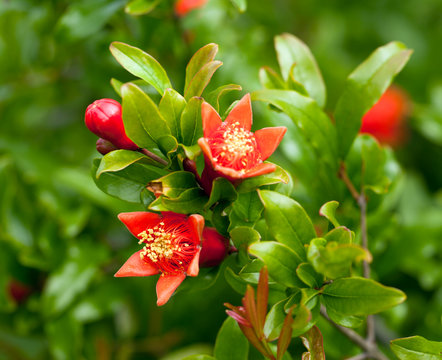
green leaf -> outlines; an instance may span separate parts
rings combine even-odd
[[[335,212],[339,205],[339,202],[335,201],[330,201],[321,206],[319,213],[322,217],[323,216],[329,220],[335,227],[339,227],[340,225],[336,218]]]
[[[246,179],[240,183],[237,189],[238,192],[243,193],[253,191],[262,186],[267,185],[271,185],[281,183],[287,184],[290,179],[289,174],[282,168],[276,165],[276,170],[273,172],[268,174],[257,176],[250,178]]]
[[[202,354],[198,355],[194,355],[188,356],[184,358],[182,359],[184,360],[218,360],[213,357],[208,355]]]
[[[163,196],[161,196],[156,200],[150,204],[149,209],[156,211],[171,211],[186,214],[201,213],[205,204],[207,201],[204,191],[199,188],[192,188],[186,190],[180,194],[180,196],[176,198],[170,198]]]
[[[338,170],[336,129],[328,117],[317,104],[315,101],[294,91],[269,89],[252,92],[252,100],[263,101],[269,103],[289,116],[293,123],[296,127],[296,131],[286,134],[286,137],[296,139],[296,153],[299,153],[295,159],[296,161],[295,165],[303,171],[297,172],[297,177],[301,180],[306,188],[311,191],[312,195],[321,200],[332,197],[339,196],[340,186],[337,177],[330,174],[336,174]],[[292,156],[293,146],[291,146],[287,152]]]
[[[325,106],[326,100],[326,89],[318,66],[309,48],[299,39],[293,35],[286,33],[275,37],[275,47],[282,75],[287,80],[292,69],[294,78],[304,86],[311,98],[315,99],[318,104],[321,108]],[[296,64],[293,69],[292,68],[292,64]]]
[[[167,88],[172,88],[172,85],[165,71],[158,62],[157,60],[150,55],[135,47],[119,42],[113,42],[110,47],[110,51],[117,61],[128,71],[132,74],[144,80],[151,85],[162,95]]]
[[[246,193],[242,193],[238,194],[238,197],[235,202],[233,202],[231,209],[231,215],[233,212],[235,217],[241,220],[241,222],[246,223],[252,225],[260,219],[263,210],[263,206],[256,191]]]
[[[147,160],[149,159],[143,154],[138,152],[126,150],[115,150],[103,156],[103,157],[97,170],[96,177],[99,178],[102,173],[107,172],[112,172],[119,171],[136,162],[144,158]]]
[[[284,306],[287,300],[288,299],[284,299],[272,306],[266,317],[264,328],[264,333],[267,339],[272,341],[278,338],[280,332],[285,318],[286,314],[284,310]]]
[[[73,317],[71,313],[64,313],[63,315],[45,322],[45,333],[47,340],[49,343],[49,349],[52,356],[51,358],[56,360],[71,359],[77,359],[81,357],[81,353],[82,345],[81,341],[82,337],[82,328],[80,323]],[[35,357],[33,356],[28,358],[31,359]]]
[[[94,162],[92,177],[97,187],[107,194],[129,202],[140,203],[140,194],[145,188],[149,182],[165,175],[168,171],[154,166],[143,164],[139,162],[134,163],[119,171],[111,172],[103,172],[97,180],[96,175],[100,160],[96,159]]]
[[[296,63],[294,63],[291,68],[289,74],[287,81],[287,86],[289,90],[293,90],[305,96],[309,96],[309,95],[303,84],[296,80],[295,75],[295,71]]]
[[[231,0],[232,4],[236,7],[239,12],[245,12],[247,8],[247,0]]]
[[[300,283],[296,276],[296,268],[302,261],[297,254],[288,247],[283,244],[272,241],[265,241],[251,244],[248,250],[250,254],[256,256],[267,265],[269,274],[276,282],[289,287],[299,287]]]
[[[265,66],[260,68],[259,73],[259,79],[262,86],[268,89],[287,89],[287,85],[285,81],[284,81],[278,73],[271,68],[267,66]]]
[[[353,242],[354,236],[354,232],[353,232],[344,226],[340,226],[328,232],[324,237],[327,241],[328,242],[334,242],[338,244],[350,244]]]
[[[239,294],[244,295],[245,292],[247,287],[247,282],[234,272],[230,267],[226,267],[224,274],[225,278],[227,282],[232,288],[235,291]]]
[[[240,251],[245,248],[247,249],[250,244],[260,241],[261,237],[259,233],[255,230],[249,227],[245,226],[239,226],[230,231],[230,237],[233,242],[234,246]]]
[[[410,337],[392,340],[390,344],[392,350],[395,354],[400,360],[440,360],[442,356],[442,342],[430,341],[420,336],[414,336]]]
[[[203,133],[201,115],[201,106],[204,99],[197,97],[192,97],[188,102],[182,113],[180,122],[181,128],[182,140],[184,145],[188,146],[195,145],[199,138],[203,137]]]
[[[297,267],[296,272],[298,278],[311,288],[320,288],[322,285],[324,281],[324,277],[320,274],[317,273],[311,264],[307,263],[302,263]]]
[[[248,360],[249,346],[248,342],[246,338],[243,334],[238,325],[234,319],[229,316],[224,322],[219,331],[216,339],[214,351],[214,357],[218,360]]]
[[[111,85],[117,94],[121,97],[121,87],[123,84],[124,83],[114,78],[110,78],[112,79],[110,81]]]
[[[161,153],[158,148],[158,139],[171,133],[164,119],[161,115],[155,103],[138,87],[131,83],[127,83],[121,88],[123,97],[123,120],[126,132],[129,138],[133,140],[138,146],[143,147],[161,156]]]
[[[324,275],[328,278],[333,279],[350,275],[351,265],[355,262],[359,262],[363,260],[371,262],[372,258],[370,253],[366,250],[359,246],[354,244],[340,244],[333,242],[328,243],[324,238],[317,238],[312,240],[308,248],[307,255],[308,260],[312,264],[316,271]]]
[[[211,191],[209,200],[205,206],[206,209],[211,207],[216,203],[222,201],[232,202],[236,200],[238,196],[234,187],[227,179],[223,178],[216,178],[213,182],[213,186]]]
[[[357,277],[337,279],[332,283],[324,287],[322,294],[325,306],[343,315],[367,315],[377,313],[386,310],[403,302],[406,298],[405,294],[400,290],[390,287],[385,286],[373,280]]]
[[[201,69],[205,65],[213,61],[218,51],[218,45],[213,43],[209,43],[201,48],[193,55],[186,68],[185,84],[184,89],[184,93],[186,93],[190,84],[192,80],[195,76]]]
[[[201,67],[201,68],[195,75],[190,82],[188,87],[184,93],[185,100],[188,100],[195,96],[200,97],[206,87],[210,81],[213,75],[216,71],[223,63],[220,61],[215,60],[208,63]]]
[[[156,6],[163,0],[131,0],[125,7],[125,12],[131,15],[137,16],[139,15],[143,15],[147,14],[156,8]]]
[[[369,57],[350,74],[346,82],[344,90],[337,103],[334,115],[336,122],[337,132],[339,140],[339,156],[344,159],[350,147],[360,128],[363,115],[374,105],[384,92],[390,85],[396,75],[400,72],[407,62],[411,55],[412,50],[406,49],[405,45],[399,42],[390,42],[374,51]]]
[[[164,95],[161,100],[159,104],[159,111],[166,122],[172,134],[180,143],[181,139],[181,132],[180,123],[181,115],[183,111],[186,106],[186,102],[184,98],[179,93],[172,89],[166,89]]]
[[[348,315],[344,315],[336,311],[333,308],[329,307],[326,310],[328,315],[332,321],[339,325],[350,328],[355,328],[359,327],[363,324],[365,320],[365,316]]]
[[[219,112],[219,102],[221,97],[225,94],[231,91],[241,91],[242,89],[243,88],[239,85],[233,84],[226,84],[228,85],[223,85],[212,91],[205,97],[206,101],[212,105],[215,109],[215,110]]]
[[[377,194],[383,194],[387,192],[392,182],[399,173],[399,166],[392,155],[391,157],[388,149],[380,146],[376,139],[369,135],[358,135],[351,148],[348,154],[345,165],[349,176],[356,188],[361,188],[368,189]]]
[[[306,259],[304,245],[309,243],[312,238],[316,237],[316,234],[312,222],[301,205],[294,200],[284,195],[272,191],[264,190],[260,190],[259,194],[265,210],[264,215],[271,234],[277,241],[286,245],[297,254],[298,259]]]
[[[157,192],[170,198],[177,198],[184,192],[190,189],[198,187],[195,177],[192,173],[185,171],[176,171],[159,178],[149,183],[149,188],[150,187]]]

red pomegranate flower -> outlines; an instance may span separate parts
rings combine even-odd
[[[158,306],[164,305],[186,276],[197,276],[199,271],[199,257],[201,249],[202,232],[204,225],[204,217],[196,214],[188,216],[169,212],[165,212],[160,215],[155,213],[143,212],[120,213],[119,218],[126,226],[131,233],[138,238],[140,244],[144,245],[143,249],[134,253],[116,273],[114,277],[141,276],[147,276],[161,274],[158,280],[156,288]]]
[[[122,108],[120,103],[112,99],[104,99],[97,100],[87,107],[85,115],[85,123],[89,130],[101,138],[109,142],[119,149],[137,150],[138,146],[127,137],[124,127],[122,116]],[[101,152],[100,149],[97,143],[97,150]]]
[[[405,139],[405,119],[409,109],[409,102],[404,92],[400,89],[396,87],[390,87],[381,97],[378,101],[364,116],[362,120],[361,133],[367,133],[373,135],[381,143],[390,145],[394,147],[403,143]]]
[[[175,2],[174,9],[176,15],[181,17],[184,16],[190,11],[201,7],[207,3],[207,0],[179,0]]]
[[[200,267],[211,267],[219,265],[224,259],[227,255],[230,248],[229,239],[226,238],[219,234],[215,228],[205,227],[203,233],[202,247],[199,262]]]
[[[251,132],[252,120],[252,112],[250,94],[246,94],[231,111],[224,122],[214,108],[206,102],[202,103],[202,120],[204,137],[199,139],[198,143],[203,151],[206,165],[202,175],[202,181],[205,186],[211,187],[211,180],[217,177],[223,177],[234,183],[244,179],[273,172],[276,168],[274,164],[263,162],[276,150],[286,131],[286,127],[273,127],[260,129],[254,133]]]

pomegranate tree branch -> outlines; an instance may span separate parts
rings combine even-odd
[[[165,160],[161,158],[155,154],[151,152],[146,149],[142,148],[143,149],[139,149],[139,152],[143,153],[145,155],[155,161],[165,166],[169,165],[167,164],[169,163]]]

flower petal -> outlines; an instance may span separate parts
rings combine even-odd
[[[269,128],[264,128],[256,131],[254,135],[259,149],[261,154],[261,157],[263,161],[265,160],[275,151],[282,139],[287,130],[287,127],[267,127]]]
[[[187,275],[195,277],[196,276],[198,276],[199,270],[199,260],[201,249],[198,249],[198,250],[190,263],[188,268],[187,271]]]
[[[126,213],[119,213],[118,217],[126,226],[133,235],[137,237],[141,232],[146,230],[146,228],[156,226],[160,222],[161,218],[159,214],[148,212],[130,212]]]
[[[216,111],[209,103],[205,102],[203,102],[201,108],[202,123],[203,129],[204,137],[210,137],[210,136],[222,123],[221,117],[219,115]]]
[[[188,221],[189,221],[189,225],[194,233],[195,237],[199,239],[199,245],[201,245],[202,241],[202,235],[204,227],[205,222],[204,217],[198,214],[192,214],[191,216],[190,214]]]
[[[184,273],[180,273],[176,274],[162,274],[159,279],[156,286],[157,298],[157,305],[160,306],[164,305],[169,300],[173,293],[176,289],[182,282],[186,276]]]
[[[276,169],[276,165],[271,163],[261,163],[249,171],[244,174],[243,179],[262,175],[270,173],[275,171]]]
[[[242,98],[230,112],[227,117],[225,121],[229,124],[233,124],[239,122],[240,126],[249,131],[251,130],[252,122],[252,111],[250,94],[248,93]]]
[[[143,276],[149,276],[154,275],[159,273],[158,269],[153,265],[151,263],[147,262],[140,257],[140,252],[144,250],[139,250],[132,255],[115,274],[114,276],[117,277]]]

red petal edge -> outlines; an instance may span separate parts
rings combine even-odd
[[[182,282],[186,276],[184,273],[179,273],[177,274],[161,275],[158,281],[156,286],[157,298],[157,305],[160,306],[164,305],[170,298],[176,289]]]
[[[242,98],[230,112],[225,120],[228,124],[232,124],[239,121],[240,126],[249,131],[251,130],[252,122],[252,111],[250,94],[248,93]]]
[[[209,104],[207,102],[203,102],[201,107],[201,111],[203,131],[204,137],[210,137],[213,132],[222,124],[222,122],[221,118],[214,108]]]
[[[254,133],[257,144],[263,161],[267,159],[276,149],[280,143],[287,130],[287,127],[268,127],[270,128],[265,128],[258,130]]]
[[[140,258],[140,252],[144,250],[139,250],[132,255],[114,275],[116,277],[120,277],[143,276],[149,276],[154,275],[159,273],[158,268]]]
[[[146,230],[146,228],[155,226],[159,223],[161,219],[160,215],[154,213],[148,212],[130,212],[126,213],[120,213],[118,216],[119,220],[123,222],[131,233],[136,237],[142,232]]]

